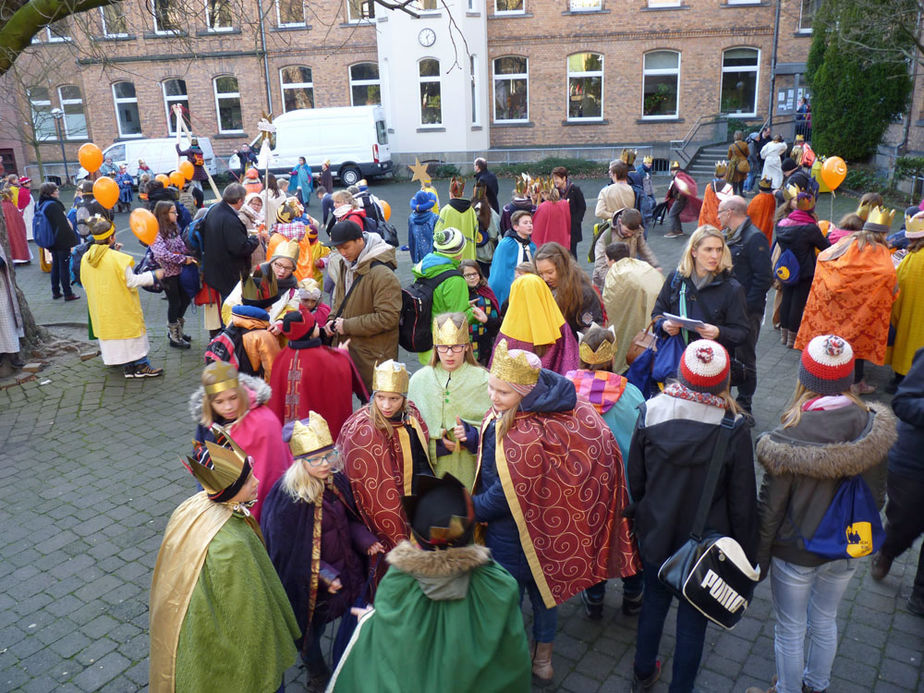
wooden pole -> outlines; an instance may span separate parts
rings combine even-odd
[[[181,106],[175,104],[174,108],[177,119],[177,126],[178,138],[181,129],[190,141],[192,140],[192,135],[181,116],[182,112]],[[206,173],[212,191],[217,201],[220,200],[221,196],[215,183],[210,173],[204,165],[203,168]]]

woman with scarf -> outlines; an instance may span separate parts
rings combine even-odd
[[[445,313],[435,317],[433,327],[434,347],[430,362],[411,377],[407,395],[417,406],[429,432],[429,455],[437,478],[449,473],[469,489],[473,487],[477,463],[477,428],[491,405],[487,392],[488,373],[474,359],[470,341],[468,321],[463,313]],[[467,435],[465,444],[455,438],[454,430],[458,425],[464,425]]]
[[[243,205],[238,212],[238,217],[244,225],[249,236],[254,236],[258,238],[259,242],[256,248],[251,255],[251,268],[264,262],[266,258],[266,247],[268,236],[266,232],[263,205],[263,195],[259,192],[251,192],[246,195]]]
[[[470,305],[480,308],[488,318],[486,323],[475,322],[470,325],[470,332],[473,354],[477,362],[487,367],[501,322],[500,305],[494,293],[488,285],[485,276],[479,263],[473,260],[462,260],[459,267],[468,286]]]
[[[310,206],[310,201],[314,187],[312,172],[311,167],[307,165],[306,157],[299,157],[297,166],[290,173],[290,178],[287,192],[291,195],[297,195],[300,201],[306,208]]]
[[[562,374],[578,366],[578,353],[576,338],[555,301],[550,289],[538,275],[526,274],[516,279],[511,286],[509,304],[499,332],[496,344],[505,341],[509,348],[521,349],[535,353],[540,359],[543,368]]]

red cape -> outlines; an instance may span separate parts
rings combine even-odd
[[[565,200],[560,200],[556,202],[545,201],[540,204],[533,216],[534,230],[531,240],[536,244],[537,248],[547,242],[556,242],[570,249],[571,222],[569,202]]]
[[[496,443],[496,463],[507,500],[519,531],[521,544],[544,602],[548,608],[562,603],[586,588],[609,578],[634,575],[642,568],[628,522],[621,514],[629,502],[620,450],[610,430],[590,403],[579,400],[574,410],[561,412],[521,412],[504,438]],[[482,433],[494,415],[492,408],[483,422]]]
[[[259,481],[258,500],[251,510],[252,515],[259,521],[263,501],[275,483],[291,465],[293,460],[289,446],[282,440],[282,427],[278,418],[268,407],[258,405],[250,409],[247,414],[236,423],[231,425],[229,430],[232,438],[253,460],[253,473]]]
[[[350,482],[357,508],[364,523],[381,541],[387,554],[400,541],[408,538],[407,519],[401,502],[402,496],[410,494],[413,477],[413,462],[408,434],[402,425],[393,425],[393,435],[389,436],[374,427],[370,418],[370,412],[368,404],[358,410],[344,423],[336,444],[343,458],[345,475]],[[416,407],[409,401],[407,405],[410,424],[415,428],[423,450],[429,450],[428,431]]]
[[[297,349],[290,345],[285,347],[274,362],[270,383],[272,394],[267,405],[283,423],[308,417],[309,411],[313,410],[322,415],[328,424],[332,437],[336,439],[344,422],[349,418],[353,411],[352,394],[356,394],[363,403],[368,401],[367,391],[352,360],[346,352],[321,345]]]
[[[26,227],[21,213],[11,201],[3,200],[2,205],[9,239],[12,261],[31,261],[32,255],[28,244]]]
[[[680,215],[680,221],[685,223],[698,221],[700,210],[703,203],[698,196],[698,187],[694,179],[682,170],[676,174],[674,179],[669,187],[668,192],[665,198],[669,206],[674,203],[670,193],[676,188],[678,192],[687,198],[687,203]]]

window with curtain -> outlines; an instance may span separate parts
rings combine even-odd
[[[643,68],[643,103],[642,114],[643,118],[672,118],[678,116],[678,102],[680,70],[680,53],[675,51],[654,51],[644,55]]]
[[[568,120],[595,119],[601,119],[603,112],[603,55],[590,52],[573,54],[567,58],[568,82]]]
[[[510,56],[497,58],[493,61],[494,111],[494,121],[498,122],[521,121],[528,121],[528,61],[526,57]]]
[[[300,109],[314,108],[312,72],[311,68],[303,66],[289,66],[281,69],[280,77],[283,99],[283,112]]]

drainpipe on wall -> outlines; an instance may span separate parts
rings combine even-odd
[[[774,109],[776,104],[775,97],[775,88],[778,46],[780,22],[782,0],[776,0],[774,28],[771,62],[770,88],[767,126],[772,127]]]
[[[270,79],[266,43],[266,36],[262,0],[257,0],[257,4],[259,19],[259,24],[262,60],[263,64],[265,85],[267,102],[267,112],[272,115],[273,111],[270,84]]]

